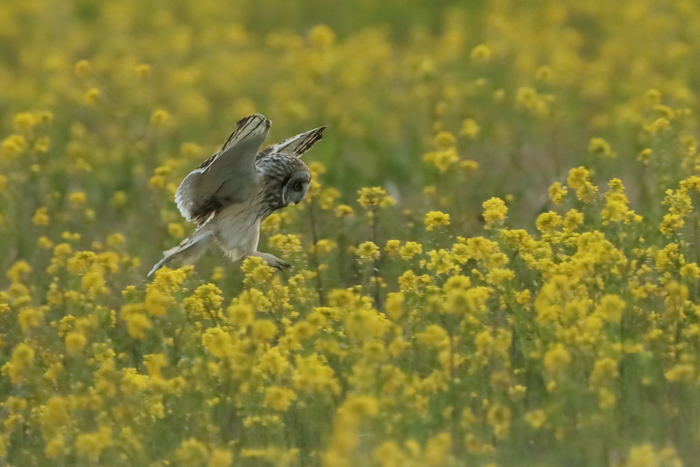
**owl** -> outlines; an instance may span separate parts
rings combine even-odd
[[[270,254],[257,251],[261,224],[272,212],[292,204],[298,204],[304,199],[310,186],[311,174],[308,168],[299,158],[321,139],[325,126],[298,135],[258,151],[269,131],[272,122],[260,114],[253,114],[238,121],[235,129],[221,148],[185,177],[175,194],[177,208],[185,219],[198,225],[193,234],[175,247],[164,252],[164,258],[155,265],[148,275],[174,260],[193,265],[212,244],[216,244],[231,260],[235,261],[245,256],[259,256],[273,268],[280,269],[291,267],[288,263]]]

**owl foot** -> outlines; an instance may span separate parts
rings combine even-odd
[[[286,269],[291,267],[292,265],[283,260],[278,258],[272,254],[259,252],[251,253],[252,256],[256,256],[260,257],[268,263],[268,265],[278,270]]]

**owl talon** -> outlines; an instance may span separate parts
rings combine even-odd
[[[292,265],[283,260],[282,260],[278,258],[274,258],[277,260],[274,262],[268,262],[269,265],[274,268],[281,271],[282,270],[287,269],[292,267]]]
[[[266,253],[257,252],[253,255],[260,257],[270,266],[278,270],[282,270],[284,269],[291,268],[291,264],[290,264],[283,260],[273,255]]]

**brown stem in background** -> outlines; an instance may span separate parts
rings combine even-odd
[[[313,249],[310,256],[312,264],[316,272],[318,298],[320,306],[325,307],[326,305],[325,295],[323,289],[320,266],[317,254],[316,247],[318,241],[318,237],[316,229],[315,211],[313,207],[313,202],[309,201],[308,207],[311,224],[311,232],[313,245]]]
[[[374,260],[373,271],[373,275],[375,283],[375,303],[378,310],[381,308],[380,284],[379,263],[379,258]],[[375,245],[379,246],[377,242],[378,232],[378,209],[373,211],[372,228],[372,240]]]

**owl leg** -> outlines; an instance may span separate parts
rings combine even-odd
[[[194,264],[199,258],[208,248],[214,237],[212,232],[204,232],[206,233],[196,234],[182,241],[180,245],[164,252],[164,258],[154,266],[152,270],[147,275],[150,276],[156,271],[168,263],[174,260],[180,260],[183,265]]]
[[[264,260],[272,267],[279,270],[285,269],[291,267],[291,265],[285,261],[271,254],[255,251],[248,254],[248,256],[256,256],[261,258]]]

